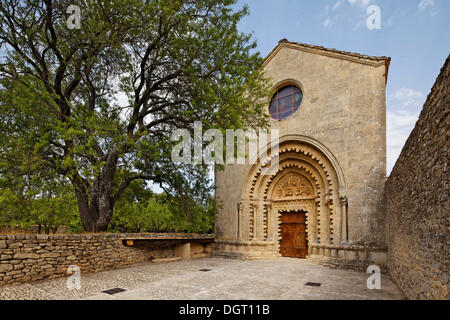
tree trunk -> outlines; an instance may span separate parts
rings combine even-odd
[[[88,196],[87,191],[76,189],[76,195],[80,217],[84,230],[88,232],[101,232],[106,231],[113,214],[113,206],[109,192],[90,191],[90,196]],[[94,191],[99,189],[94,187]]]
[[[108,157],[107,163],[100,174],[95,178],[92,185],[87,186],[79,175],[75,176],[72,182],[74,186],[81,220],[84,230],[88,232],[101,232],[106,231],[111,220],[113,212],[114,201],[111,196],[114,184],[114,177],[118,156],[118,152],[116,151],[111,153]]]
[[[89,206],[86,200],[87,197],[79,197],[77,194],[78,206],[81,220],[84,230],[88,232],[102,232],[107,230],[110,221],[112,217],[113,209],[109,202],[109,201],[104,202],[94,199]],[[97,198],[94,195],[93,198]]]

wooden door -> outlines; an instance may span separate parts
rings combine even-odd
[[[302,258],[306,258],[307,254],[306,224],[305,212],[293,212],[291,213],[286,213],[282,214],[281,225],[281,237],[280,252],[282,256]]]

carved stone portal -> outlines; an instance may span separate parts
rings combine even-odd
[[[246,226],[246,235],[243,239],[255,243],[270,241],[275,241],[276,254],[280,253],[279,241],[281,241],[281,216],[283,212],[297,212],[301,211],[305,213],[305,229],[308,246],[317,244],[330,245],[341,242],[341,205],[334,205],[339,203],[339,193],[334,191],[339,189],[339,184],[336,173],[328,158],[312,146],[299,143],[285,143],[280,145],[279,152],[279,163],[278,170],[269,175],[262,175],[260,170],[270,158],[252,167],[245,187],[243,191],[243,201],[249,203],[249,209],[242,214],[246,217],[244,222]]]
[[[277,185],[274,191],[273,199],[281,199],[292,198],[296,199],[299,197],[304,197],[313,196],[313,188],[310,182],[303,176],[295,173],[291,173],[282,178],[282,179]]]

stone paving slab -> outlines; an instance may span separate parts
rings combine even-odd
[[[31,283],[0,287],[0,299],[87,299],[91,300],[124,299],[222,299],[276,299],[298,300],[331,299],[404,299],[403,295],[386,274],[381,277],[381,290],[368,290],[366,284],[369,274],[345,270],[330,269],[313,264],[303,259],[282,258],[270,260],[259,260],[255,261],[226,259],[213,257],[164,263],[143,263],[119,269],[81,275],[81,290],[69,290],[66,285],[67,278],[61,278]],[[111,296],[101,291],[117,287],[128,290]],[[305,287],[306,282],[321,282],[321,287]],[[201,269],[212,269],[207,272],[198,271]]]

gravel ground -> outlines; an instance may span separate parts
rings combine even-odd
[[[366,284],[369,274],[345,270],[330,269],[313,264],[303,259],[279,258],[280,259],[251,261],[225,259],[213,257],[172,262],[136,264],[125,268],[81,275],[81,290],[74,289],[69,290],[66,284],[67,278],[60,278],[32,283],[6,286],[0,287],[0,299],[138,299],[297,299],[403,299],[403,295],[387,276],[381,275],[381,290],[368,290]],[[116,287],[126,289],[125,292],[109,295],[101,292]],[[321,282],[321,287],[305,286],[306,282]],[[212,269],[206,272],[198,271],[201,269]]]

